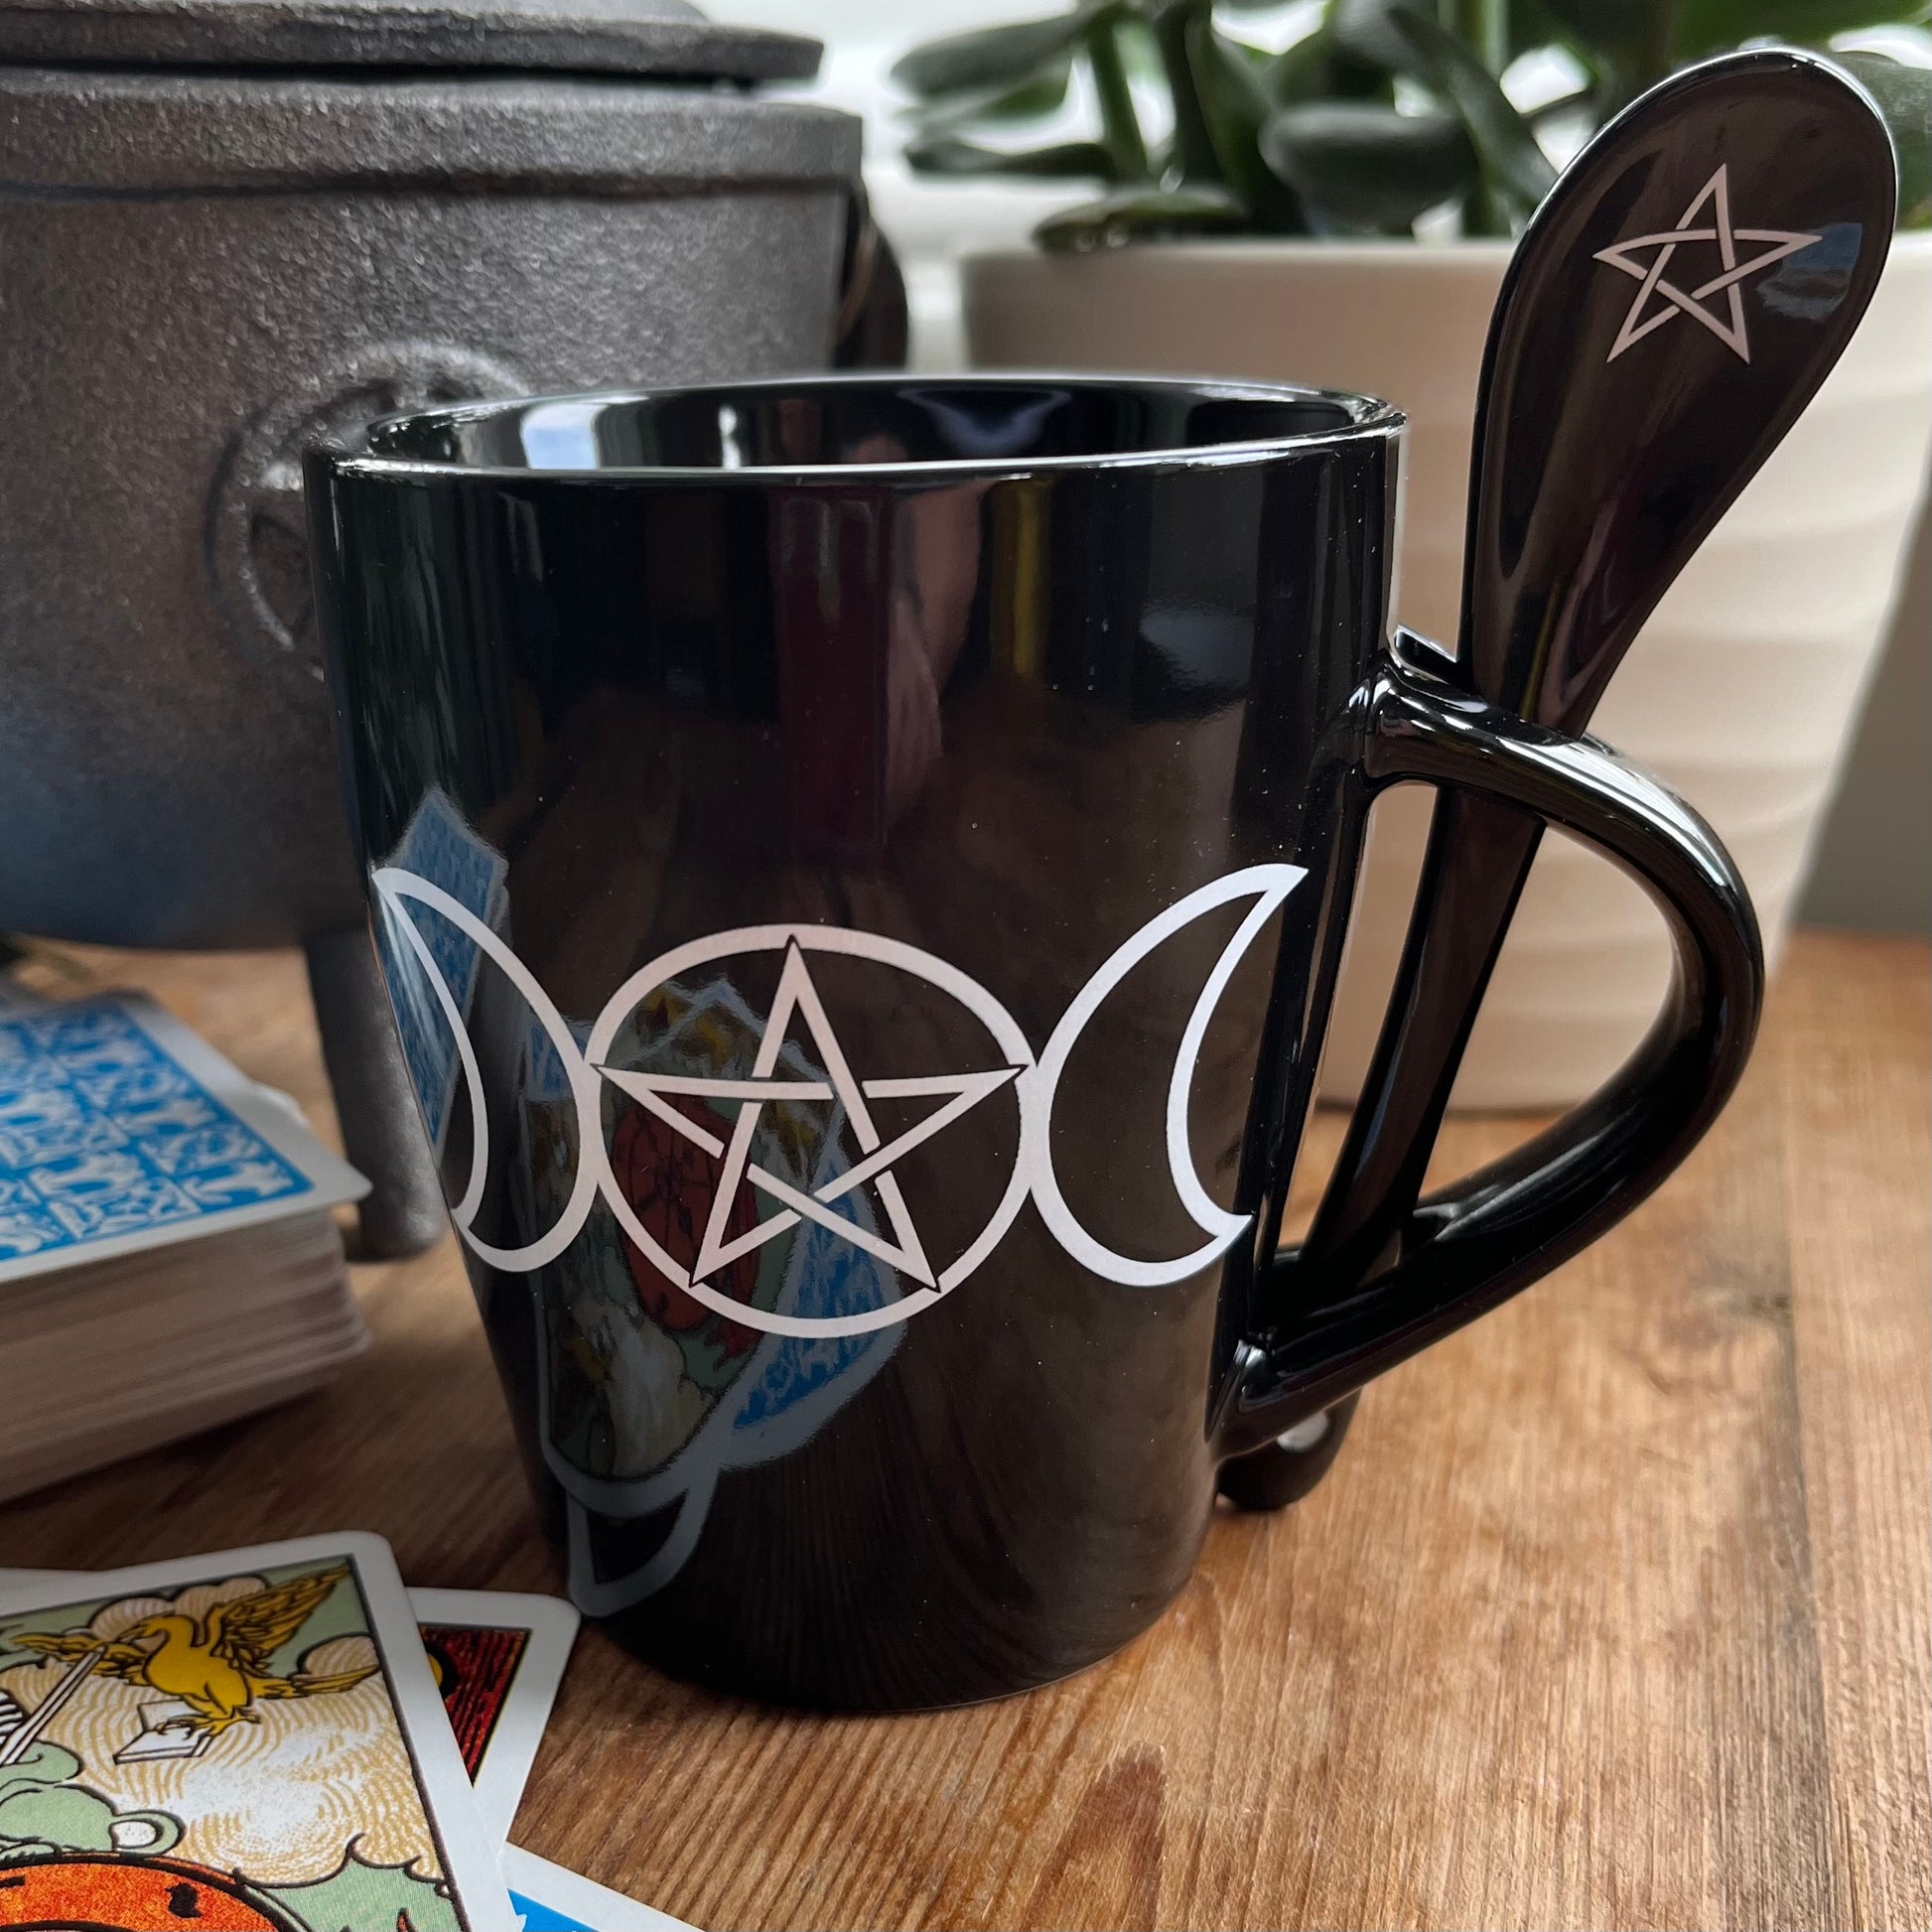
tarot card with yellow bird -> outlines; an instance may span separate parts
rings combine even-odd
[[[0,1581],[0,1926],[83,1926],[142,1932],[193,1924],[208,1932],[513,1932],[515,1921],[392,1556],[379,1537],[344,1533],[78,1578]]]

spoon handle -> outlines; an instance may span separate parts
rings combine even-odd
[[[1668,79],[1607,126],[1569,169],[1521,237],[1493,315],[1478,400],[1459,645],[1449,679],[1524,719],[1563,733],[1582,731],[1616,665],[1661,596],[1815,393],[1863,316],[1889,249],[1897,180],[1888,137],[1866,95],[1827,63],[1785,51],[1758,51],[1715,61]],[[1449,788],[1439,794],[1421,883],[1386,1022],[1337,1166],[1307,1241],[1278,1265],[1275,1292],[1285,1319],[1345,1294],[1398,1261],[1415,1227],[1423,1177],[1465,1043],[1542,834],[1535,817],[1493,800]]]

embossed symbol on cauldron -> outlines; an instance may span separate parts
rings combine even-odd
[[[311,447],[356,443],[369,422],[386,414],[426,406],[515,393],[528,386],[510,365],[471,350],[435,343],[407,342],[376,346],[345,367],[317,377],[258,411],[233,434],[224,451],[208,496],[204,541],[211,594],[237,643],[259,661],[320,696],[324,676],[309,585],[301,458]]]

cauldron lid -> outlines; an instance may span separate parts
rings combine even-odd
[[[809,38],[712,23],[683,0],[0,0],[0,63],[308,69],[343,66],[441,70],[472,69],[597,72],[748,81],[804,77],[815,73],[822,45]]]

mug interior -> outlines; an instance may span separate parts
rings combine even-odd
[[[1179,380],[893,374],[462,404],[386,419],[370,429],[369,450],[377,459],[469,469],[557,472],[778,471],[1126,462],[1393,431],[1403,419],[1391,406],[1370,398],[1292,386]]]

